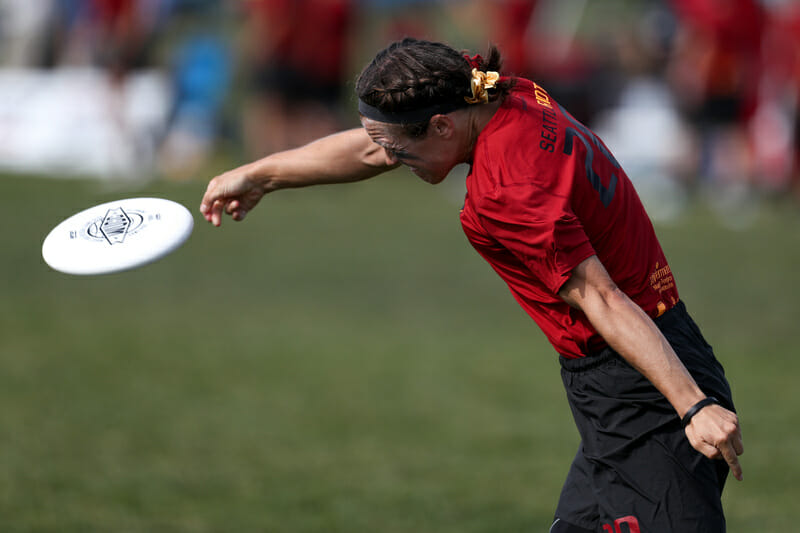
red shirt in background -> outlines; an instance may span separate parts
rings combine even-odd
[[[255,17],[251,21],[261,24],[260,41],[260,53],[266,55],[260,60],[285,64],[311,78],[326,83],[341,83],[347,65],[349,29],[355,14],[353,0],[247,0],[244,5],[246,17]]]

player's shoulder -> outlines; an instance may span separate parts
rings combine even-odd
[[[493,158],[503,157],[512,159],[516,156],[523,157],[527,160],[541,156],[556,155],[559,136],[559,130],[563,130],[563,126],[559,127],[562,113],[559,106],[546,90],[534,81],[517,77],[513,87],[492,119],[479,136],[478,144],[483,145]]]
[[[549,190],[556,184],[563,161],[563,157],[556,143],[556,137],[547,129],[543,129],[538,123],[535,127],[523,127],[517,130],[519,134],[509,134],[500,139],[494,138],[477,146],[473,163],[473,173],[485,193],[491,187],[500,190],[506,189],[505,194],[515,195],[514,189],[530,187]]]

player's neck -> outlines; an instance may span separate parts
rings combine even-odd
[[[468,120],[468,156],[465,162],[472,162],[475,145],[480,134],[489,123],[499,108],[502,104],[502,98],[482,105],[469,106],[470,113]]]

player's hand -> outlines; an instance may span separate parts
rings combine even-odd
[[[737,415],[716,403],[705,407],[694,415],[685,429],[686,434],[692,446],[698,451],[707,457],[713,459],[724,459],[728,464],[734,477],[739,481],[743,479],[742,470],[737,457],[743,453],[742,434]]]
[[[244,219],[248,212],[254,208],[267,191],[260,181],[252,176],[252,171],[249,164],[224,173],[212,179],[209,183],[200,205],[200,211],[207,220],[215,226],[221,226],[223,213],[230,215],[233,220],[240,221]]]

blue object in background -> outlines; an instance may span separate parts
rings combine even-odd
[[[231,73],[231,59],[229,49],[223,40],[213,35],[201,35],[189,36],[177,49],[173,69],[173,79],[175,95],[173,120],[182,123],[188,120],[196,135],[214,137],[217,132],[221,114],[230,85]]]

